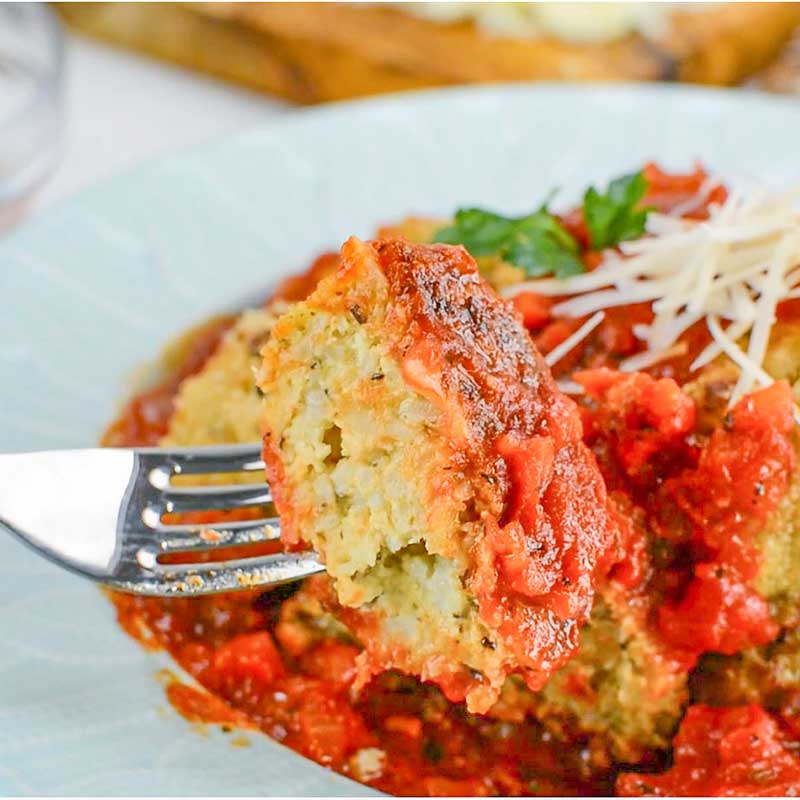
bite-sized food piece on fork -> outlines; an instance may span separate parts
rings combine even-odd
[[[366,243],[353,238],[344,245],[340,268],[274,324],[257,382],[264,395],[264,457],[286,544],[298,548],[311,544],[321,555],[335,586],[337,614],[365,647],[359,661],[359,684],[382,670],[394,668],[438,683],[451,700],[465,700],[470,711],[486,712],[496,700],[508,674],[519,673],[534,691],[577,652],[580,628],[591,612],[596,584],[618,557],[618,537],[596,461],[582,442],[582,424],[575,404],[560,392],[515,313],[479,275],[474,261],[461,246],[415,245],[399,238]]]

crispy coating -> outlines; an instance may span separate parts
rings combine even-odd
[[[602,737],[609,752],[615,760],[635,763],[647,752],[666,748],[677,727],[688,696],[688,672],[670,657],[668,650],[627,605],[624,597],[606,591],[606,597],[598,597],[590,619],[581,632],[581,647],[578,655],[555,674],[543,689],[532,698],[531,712],[567,738],[575,732],[596,734]]]
[[[180,387],[166,437],[161,442],[162,446],[209,445],[237,442],[245,443],[257,441],[260,437],[260,395],[255,385],[255,371],[260,361],[259,354],[277,317],[276,313],[265,310],[251,310],[243,313],[232,328],[225,336],[214,354],[199,373],[184,380]]]

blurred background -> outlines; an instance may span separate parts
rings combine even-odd
[[[155,3],[0,4],[0,228],[7,231],[25,217],[103,178],[158,153],[189,146],[253,124],[268,124],[300,106],[427,87],[490,82],[553,80],[586,81],[674,81],[740,87],[738,91],[765,91],[800,96],[800,3],[569,3],[565,2],[463,3]]]

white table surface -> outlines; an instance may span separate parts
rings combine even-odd
[[[68,39],[65,84],[66,143],[61,162],[54,173],[32,201],[27,212],[28,217],[94,183],[156,155],[206,141],[249,127],[266,124],[290,110],[287,104],[154,60],[105,46],[80,36],[70,35]]]

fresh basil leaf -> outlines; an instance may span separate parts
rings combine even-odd
[[[562,279],[584,272],[585,268],[582,262],[575,253],[563,247],[552,237],[540,230],[535,230],[523,239],[515,242],[511,245],[504,256],[506,260],[524,269],[527,277],[541,277],[551,274],[557,278]]]
[[[524,270],[527,277],[539,277],[552,274],[559,279],[583,272],[585,268],[580,258],[579,245],[558,219],[544,206],[529,216],[511,218],[478,208],[461,209],[456,213],[453,224],[438,231],[434,236],[434,241],[452,244],[462,244],[475,257],[495,255]]]
[[[644,233],[649,208],[643,208],[639,205],[647,191],[648,185],[643,173],[638,172],[615,179],[609,185],[606,193],[602,194],[592,187],[587,190],[584,196],[583,212],[586,225],[590,235],[590,242],[593,249],[601,249],[615,246],[623,241],[637,238]]]
[[[472,209],[460,209],[456,214],[453,225],[440,231],[436,235],[436,241],[452,244],[464,244],[473,256],[491,255],[499,250],[513,233],[513,221],[493,213],[474,208]]]

